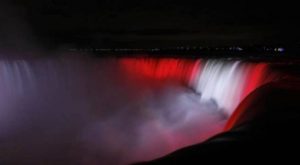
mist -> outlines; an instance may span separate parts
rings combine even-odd
[[[0,160],[1,164],[84,164],[126,164],[153,159],[169,153],[179,148],[201,142],[223,130],[227,116],[220,112],[217,104],[213,101],[201,101],[201,95],[195,92],[188,87],[171,79],[160,80],[152,79],[135,75],[125,70],[120,63],[119,59],[103,59],[83,58],[79,59],[63,58],[41,58],[28,60],[0,60],[0,142],[1,152]]]

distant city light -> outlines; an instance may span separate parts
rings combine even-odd
[[[276,49],[278,50],[276,51],[280,52],[284,52],[285,50],[285,49],[281,47]]]

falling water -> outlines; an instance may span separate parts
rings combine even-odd
[[[79,60],[61,59],[9,60],[0,60],[0,162],[6,164],[42,164],[46,162],[54,164],[81,164],[85,165],[102,164],[126,164],[153,159],[169,153],[182,147],[202,142],[208,138],[222,131],[227,119],[244,97],[264,82],[267,65],[260,63],[250,63],[239,61],[172,59],[126,58],[124,59],[84,59]]]
[[[228,61],[212,60],[208,60],[202,68],[201,68],[194,87],[197,92],[201,93],[201,98],[203,101],[212,99],[215,100],[219,107],[223,109],[224,113],[230,116],[241,101],[251,92],[256,88],[269,80],[264,76],[267,72],[267,65],[262,63],[254,64],[250,64],[244,63],[240,61]]]
[[[241,101],[243,99],[256,88],[270,80],[265,77],[268,70],[267,65],[263,63],[246,63],[239,61],[215,60],[209,60],[205,61],[197,60],[167,59],[126,59],[121,61],[125,68],[125,69],[135,74],[162,80],[174,80],[182,83],[189,87],[193,88],[197,93],[201,94],[200,100],[204,102],[210,101],[215,101],[223,112],[229,116],[230,116]]]

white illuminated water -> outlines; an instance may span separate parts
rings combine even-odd
[[[267,66],[263,64],[246,64],[242,62],[238,61],[230,61],[212,60],[208,60],[200,69],[196,81],[194,88],[195,88],[197,92],[201,93],[201,100],[204,101],[211,100],[211,99],[215,100],[218,105],[227,115],[231,115],[235,109],[241,101],[251,91],[246,91],[249,84],[253,85],[247,90],[253,90],[267,81],[266,77],[264,77],[267,71]]]

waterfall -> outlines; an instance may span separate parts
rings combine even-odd
[[[0,60],[0,141],[1,155],[5,155],[5,161],[0,156],[0,162],[7,161],[9,165],[16,161],[20,164],[43,164],[46,159],[49,164],[56,164],[55,160],[62,160],[66,164],[120,164],[125,164],[157,158],[183,147],[201,142],[223,131],[226,121],[243,98],[260,85],[265,82],[266,73],[268,68],[267,64],[227,60],[216,60],[157,58],[85,59],[76,60],[72,59],[46,59],[20,60]],[[24,157],[27,153],[31,157]],[[18,145],[18,150],[13,149]]]

